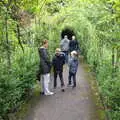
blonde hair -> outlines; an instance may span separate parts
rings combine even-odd
[[[56,48],[55,53],[57,53],[61,52],[61,49],[60,48]]]

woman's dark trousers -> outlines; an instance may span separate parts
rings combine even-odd
[[[54,88],[58,87],[57,86],[57,76],[58,74],[61,82],[61,87],[65,86],[64,85],[63,76],[63,72],[61,71],[54,71]]]
[[[68,85],[71,85],[71,78],[73,78],[73,87],[76,87],[76,73],[73,73],[69,72],[69,77],[68,78],[69,80]]]

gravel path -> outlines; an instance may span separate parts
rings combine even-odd
[[[52,96],[39,96],[35,102],[31,105],[31,108],[28,113],[25,119],[26,120],[105,120],[104,115],[103,107],[98,103],[96,99],[99,97],[95,95],[96,93],[91,88],[95,86],[91,86],[90,81],[95,81],[93,80],[89,80],[91,79],[89,76],[89,72],[87,72],[85,67],[86,65],[81,61],[79,65],[77,76],[77,87],[74,89],[73,89],[69,87],[65,87],[65,92],[61,92],[58,78],[58,88],[53,92],[56,92],[57,93]],[[64,77],[65,83],[67,86],[68,74],[68,69],[67,64],[64,69]],[[100,109],[101,108],[103,109]]]

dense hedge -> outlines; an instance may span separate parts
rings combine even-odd
[[[0,68],[2,69],[0,72],[0,116],[5,119],[7,119],[8,112],[9,113],[15,112],[24,101],[28,96],[29,98],[29,93],[31,92],[34,82],[35,84],[36,76],[36,71],[38,67],[38,58],[37,49],[28,47],[26,47],[25,50],[24,54],[19,47],[17,50],[18,51],[14,53],[17,55],[13,57],[11,69],[10,70],[6,69],[5,60],[4,63],[0,64]]]

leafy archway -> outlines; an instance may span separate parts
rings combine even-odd
[[[119,0],[95,0],[97,1],[89,0],[63,0],[44,0],[35,0],[31,2],[24,0],[19,1],[5,0],[1,0],[0,3],[0,66],[1,70],[0,75],[0,107],[0,119],[7,115],[9,111],[19,105],[23,99],[25,98],[21,97],[26,95],[26,90],[32,89],[36,79],[35,72],[39,63],[37,48],[40,44],[41,40],[45,38],[49,39],[49,50],[52,56],[57,46],[59,48],[60,39],[64,37],[64,35],[68,35],[68,38],[71,39],[71,36],[74,35],[78,38],[82,52],[90,66],[96,73],[97,79],[99,83],[100,92],[103,96],[105,103],[110,109],[109,113],[113,119],[120,118],[119,109],[120,111],[120,106],[119,102],[120,96],[119,82],[120,78],[120,68],[119,70],[120,62],[120,10],[119,8],[120,4]],[[22,51],[24,46],[24,54]],[[21,46],[22,50],[18,47]],[[11,84],[5,84],[9,82]],[[10,74],[7,73],[10,72]]]

